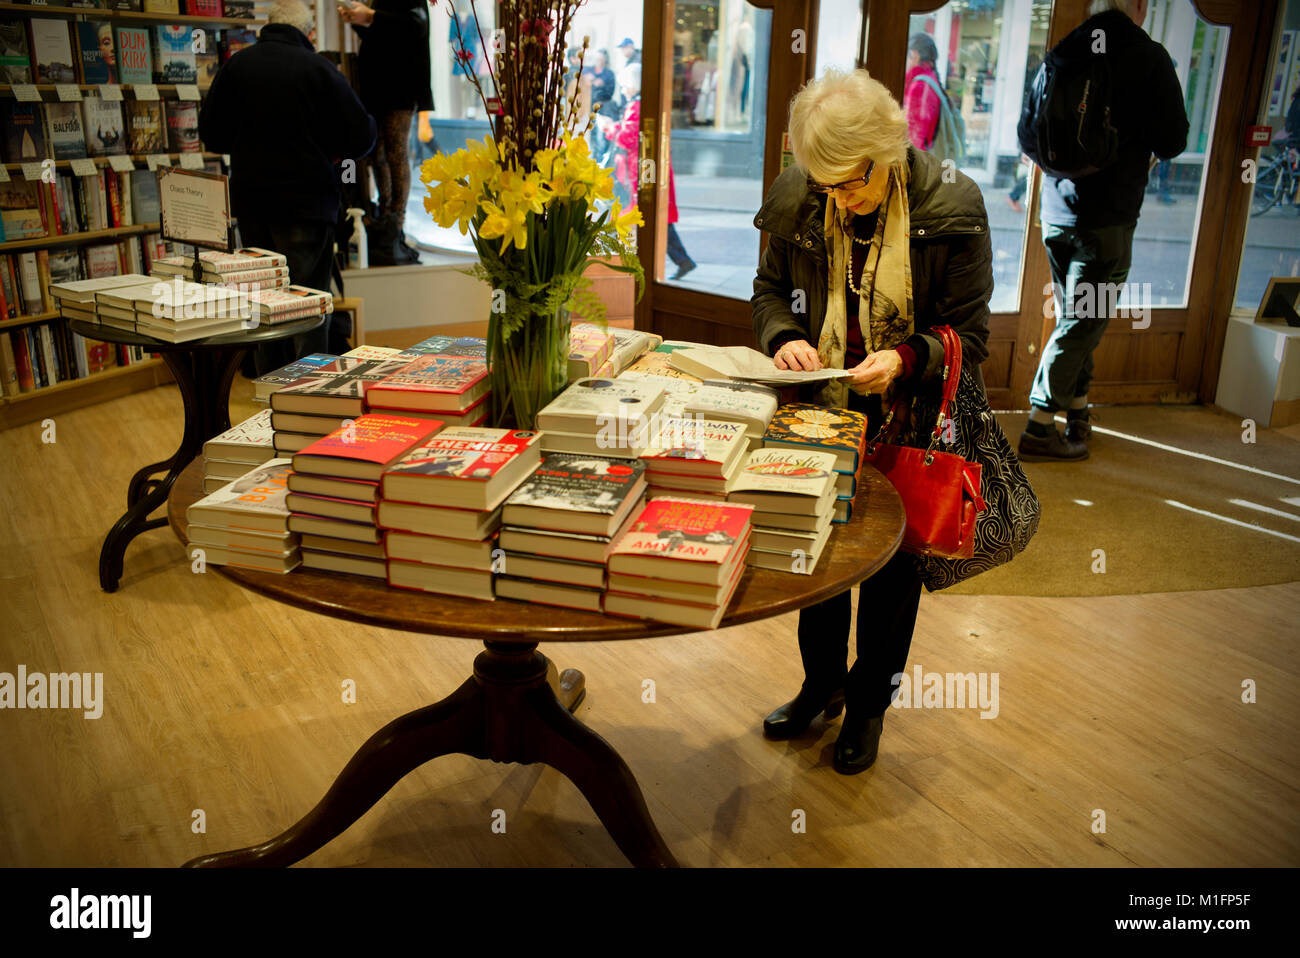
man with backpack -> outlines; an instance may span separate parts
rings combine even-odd
[[[1049,52],[1026,99],[1018,129],[1021,150],[1044,170],[1040,217],[1053,283],[1057,323],[1044,349],[1030,393],[1031,415],[1019,442],[1019,455],[1027,461],[1077,461],[1087,458],[1090,430],[1087,393],[1092,377],[1093,355],[1115,307],[1114,294],[1127,280],[1134,232],[1147,184],[1152,155],[1167,160],[1184,151],[1189,127],[1181,87],[1168,53],[1142,30],[1148,0],[1092,0],[1088,19]],[[1067,419],[1064,437],[1055,427],[1055,414],[1064,410]]]

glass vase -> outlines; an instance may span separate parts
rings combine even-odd
[[[501,314],[493,313],[489,319],[488,356],[492,387],[492,422],[499,428],[536,430],[536,414],[567,386],[571,320],[569,310],[562,307],[549,314],[530,314],[526,320],[507,335],[501,332]]]

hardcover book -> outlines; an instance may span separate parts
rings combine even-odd
[[[479,510],[494,510],[521,479],[530,473],[540,461],[540,449],[535,432],[469,427],[449,427],[409,453],[385,471],[382,481],[382,497],[398,501]]]
[[[334,477],[377,481],[387,466],[419,444],[425,442],[443,426],[439,421],[387,414],[374,413],[358,416],[351,424],[333,432],[295,455],[292,462],[296,471]]]
[[[8,183],[0,183],[0,221],[6,241],[41,237],[45,235],[39,203],[38,189],[41,184],[14,177]]]
[[[184,0],[184,14],[191,16],[218,18],[223,17],[223,9],[222,0]]]
[[[13,163],[37,161],[46,158],[46,142],[41,104],[21,102],[6,97],[0,100],[0,117],[3,121],[3,158],[5,162]]]
[[[663,387],[649,380],[632,380],[596,378],[584,378],[571,384],[537,414],[538,429],[577,433],[595,433],[604,422],[649,419],[662,405],[665,394]]]
[[[274,457],[273,444],[273,431],[271,426],[269,410],[262,410],[206,442],[204,446],[204,454],[206,458],[258,464],[265,462]]]
[[[112,23],[108,21],[80,21],[75,24],[79,58],[81,66],[82,82],[86,84],[105,84],[118,82],[115,43]]]
[[[124,123],[121,102],[106,101],[96,96],[84,98],[81,103],[87,151],[92,157],[126,153],[126,143]]]
[[[48,103],[44,106],[48,131],[48,141],[56,160],[79,158],[85,157],[87,152],[86,144],[82,123],[81,111],[77,103],[59,103]]]
[[[435,335],[410,346],[400,351],[401,355],[408,356],[414,358],[419,356],[444,353],[449,346],[455,341],[455,337],[443,335]]]
[[[115,31],[117,54],[117,62],[119,81],[124,84],[146,84],[154,82],[153,73],[153,60],[148,28],[142,27],[116,26]]]
[[[594,376],[613,351],[614,337],[604,329],[589,323],[572,323],[570,333],[570,351],[568,369],[568,376],[571,381],[580,378]]]
[[[404,364],[393,374],[371,387],[367,399],[373,406],[398,409],[459,412],[470,407],[487,394],[490,386],[486,363],[479,358],[432,354],[409,360],[403,357]]]
[[[656,496],[647,503],[611,552],[608,565],[611,572],[679,580],[723,583],[747,547],[752,505]]]
[[[533,473],[525,479],[505,501],[502,511],[503,524],[521,527],[533,527],[598,535],[610,535],[621,525],[627,513],[639,499],[645,488],[645,464],[636,458],[631,460],[548,452]]]
[[[192,48],[190,28],[183,25],[159,25],[152,27],[153,41],[153,82],[167,84],[193,84],[198,80],[195,55]]]
[[[5,18],[0,20],[0,82],[11,84],[23,84],[33,82],[26,25],[25,20]]]
[[[662,337],[646,331],[611,326],[608,331],[614,340],[613,350],[609,358],[613,366],[613,374],[617,375],[630,366],[639,357],[653,350],[663,342]]]
[[[289,461],[285,459],[273,459],[250,471],[224,488],[190,505],[187,511],[188,522],[221,528],[241,528],[265,531],[286,532],[289,511],[284,501],[288,493],[287,478],[291,470]]]
[[[304,376],[321,367],[329,364],[340,358],[331,354],[313,353],[253,380],[255,391],[255,398],[264,400],[268,399],[273,392],[282,387],[293,383]]]
[[[225,18],[248,19],[254,19],[254,9],[253,0],[225,0],[223,6]]]
[[[180,13],[180,0],[143,0],[143,10],[147,12],[168,13]]]
[[[652,473],[660,473],[721,478],[731,474],[734,464],[748,449],[744,423],[713,421],[687,418],[679,420],[664,420],[660,431],[651,446],[642,455]]]
[[[624,368],[624,373],[639,373],[695,383],[702,382],[699,378],[691,374],[672,367],[670,361],[670,354],[656,351],[648,351]]]
[[[275,391],[270,397],[273,410],[331,416],[358,416],[365,412],[365,395],[368,387],[394,373],[405,365],[405,361],[365,361],[340,358]]]
[[[836,494],[835,453],[804,448],[759,448],[750,453],[728,496],[728,501],[746,503],[770,512],[819,515],[830,509]]]
[[[155,172],[144,170],[135,170],[130,175],[130,194],[134,219],[137,224],[158,222],[160,218],[160,198],[157,178]]]
[[[167,152],[167,136],[162,101],[144,101],[132,99],[125,102],[125,118],[128,142],[128,152],[132,154],[153,154]],[[150,178],[155,175],[149,172]]]
[[[68,20],[32,18],[29,22],[30,44],[29,48],[35,83],[77,83],[77,77]]]
[[[229,29],[224,31],[218,47],[220,59],[223,64],[232,56],[240,50],[253,45],[257,39],[256,33],[250,29],[241,30],[237,29]]]
[[[792,403],[781,406],[776,412],[763,437],[765,447],[811,447],[832,452],[836,458],[835,469],[844,472],[856,472],[866,443],[867,418],[863,413],[841,408],[830,408],[804,403]]]
[[[247,293],[253,309],[259,316],[272,316],[289,312],[314,311],[319,312],[332,305],[333,297],[331,293],[299,285],[288,285],[281,288],[256,290]],[[372,356],[356,356],[354,350],[345,355],[355,358],[376,359],[395,359],[396,350],[392,350],[390,354],[379,353]],[[246,275],[246,273],[236,274],[225,274],[227,276]],[[282,269],[286,267],[271,267],[271,269]]]
[[[167,101],[166,114],[168,152],[185,153],[201,153],[198,125],[199,104],[191,101]]]
[[[220,66],[218,32],[212,29],[194,28],[202,32],[204,41],[202,49],[195,52],[197,84],[202,91],[209,88]]]

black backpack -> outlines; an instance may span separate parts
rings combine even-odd
[[[1047,55],[1034,80],[1018,130],[1022,150],[1049,176],[1076,179],[1095,173],[1115,163],[1119,154],[1119,134],[1111,123],[1112,92],[1110,71],[1106,56],[1101,54],[1068,59],[1051,50]]]

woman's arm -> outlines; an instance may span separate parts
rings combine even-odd
[[[770,233],[767,245],[763,253],[753,285],[754,293],[751,299],[753,327],[761,349],[768,355],[774,355],[783,343],[792,339],[808,339],[807,313],[802,313],[802,322],[793,310],[793,286],[790,275],[790,243]]]

